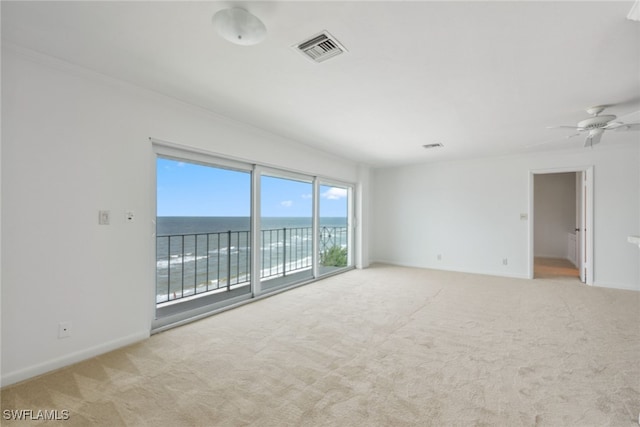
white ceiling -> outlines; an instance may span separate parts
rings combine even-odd
[[[360,162],[381,166],[583,146],[583,138],[564,139],[572,130],[547,130],[550,125],[574,124],[588,116],[584,109],[597,104],[616,104],[606,112],[640,122],[640,23],[625,19],[634,2],[492,2],[362,1],[156,2],[2,2],[2,41],[44,53],[177,98],[272,132]],[[262,44],[247,47],[233,45],[217,36],[210,22],[216,10],[238,5],[258,16],[267,25],[268,37]],[[290,48],[295,44],[326,29],[350,51],[318,65]],[[640,132],[607,132],[597,148],[639,139]],[[422,144],[441,142],[445,148],[424,151]],[[532,146],[553,139],[553,143]]]

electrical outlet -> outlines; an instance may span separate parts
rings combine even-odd
[[[59,323],[58,333],[58,337],[59,339],[66,338],[71,336],[71,322],[67,321],[64,321]]]
[[[125,214],[125,221],[129,223],[134,222],[135,218],[135,215],[133,211],[126,211]]]

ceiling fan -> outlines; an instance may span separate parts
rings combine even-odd
[[[574,126],[558,126],[548,127],[548,129],[563,129],[568,128],[576,130],[578,133],[568,136],[567,138],[578,136],[586,132],[585,147],[591,147],[596,144],[599,143],[604,132],[612,130],[617,131],[629,131],[640,130],[640,123],[625,123],[621,121],[616,121],[617,116],[608,114],[604,116],[600,114],[611,105],[601,105],[589,108],[585,111],[593,117],[580,121]]]

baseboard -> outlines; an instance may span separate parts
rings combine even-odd
[[[597,287],[613,289],[627,290],[636,291],[640,291],[640,285],[627,284],[613,283],[609,282],[603,283],[594,281],[593,287]]]
[[[503,277],[522,279],[531,279],[528,275],[513,273],[501,272],[460,270],[441,267],[418,265],[414,265],[409,263],[405,263],[392,260],[377,259],[372,262],[372,264],[378,263],[403,267],[418,268],[447,271],[471,274],[485,275]],[[605,288],[625,290],[640,291],[640,285],[626,284],[598,281],[594,282],[593,286]]]
[[[470,274],[484,275],[500,277],[504,277],[520,279],[529,279],[530,277],[526,274],[513,273],[497,271],[483,271],[465,270],[455,269],[438,266],[430,266],[420,265],[380,259],[377,259],[371,263],[376,263],[399,266],[404,267],[417,268],[446,271]]]
[[[39,364],[16,371],[8,373],[4,373],[0,379],[0,387],[4,387],[13,384],[71,365],[108,352],[149,338],[150,332],[146,330],[121,338],[70,354]]]
[[[529,276],[526,274],[512,273],[508,272],[492,271],[482,271],[468,270],[464,270],[445,268],[440,268],[430,267],[431,269],[438,270],[463,273],[468,274],[472,274],[488,276],[502,277],[518,279],[529,279]]]

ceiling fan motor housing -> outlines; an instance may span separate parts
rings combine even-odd
[[[602,128],[606,126],[606,125],[617,117],[614,115],[603,115],[599,116],[596,116],[582,121],[577,124],[577,128],[586,130]]]

